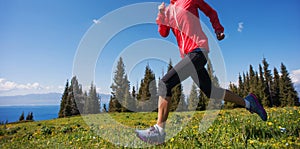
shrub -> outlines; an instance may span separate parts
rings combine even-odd
[[[64,126],[61,130],[61,132],[65,133],[70,132],[72,132],[72,128],[69,126]]]
[[[48,126],[43,126],[41,129],[42,134],[44,135],[48,135],[52,134],[52,132],[51,128],[47,127]]]

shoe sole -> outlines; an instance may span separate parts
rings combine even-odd
[[[165,143],[163,142],[153,142],[146,139],[142,137],[137,133],[139,132],[135,132],[138,138],[144,142],[147,143],[154,145],[159,145]]]

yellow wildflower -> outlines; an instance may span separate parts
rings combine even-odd
[[[174,140],[174,138],[171,138],[170,141],[173,142]]]
[[[268,126],[272,126],[274,124],[272,122],[268,122],[267,124]]]

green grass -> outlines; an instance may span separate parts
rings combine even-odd
[[[243,148],[300,148],[300,107],[291,107],[289,108],[275,108],[267,109],[270,119],[266,122],[261,121],[257,115],[252,115],[244,109],[222,110],[219,112],[214,112],[217,116],[212,125],[203,133],[199,132],[199,124],[203,117],[204,112],[195,112],[171,113],[168,121],[167,136],[167,143],[157,146],[149,146],[149,148]],[[126,148],[122,146],[144,146],[148,145],[140,142],[135,136],[133,130],[137,128],[146,128],[156,123],[156,113],[113,113],[111,114],[100,114],[58,119],[43,121],[0,125],[0,148],[94,148]]]

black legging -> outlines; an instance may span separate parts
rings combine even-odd
[[[209,75],[205,67],[205,66],[207,62],[207,52],[202,52],[199,48],[194,50],[194,51],[189,53],[177,64],[169,71],[167,73],[164,77],[160,80],[159,85],[158,95],[164,97],[171,97],[172,95],[172,91],[171,93],[172,88],[186,79],[191,76],[193,80],[197,85],[205,94],[209,99],[213,94],[212,98],[217,99],[222,99],[224,93],[224,89],[223,89],[213,86]]]

